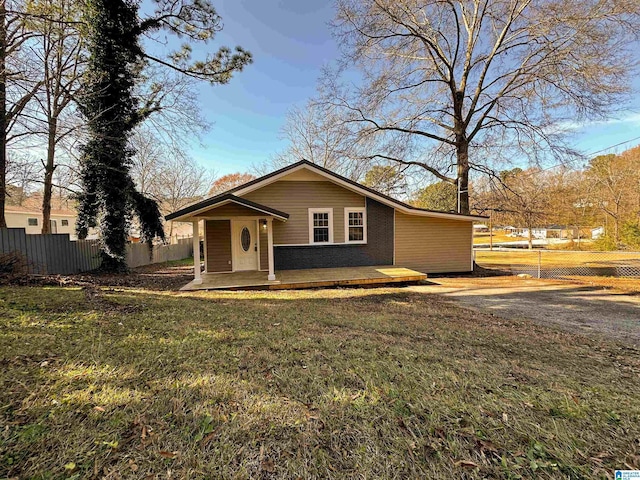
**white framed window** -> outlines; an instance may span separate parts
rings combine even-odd
[[[309,243],[314,244],[333,243],[333,208],[311,208],[308,210],[309,218]]]
[[[344,208],[345,228],[345,243],[367,243],[366,213],[366,208]]]
[[[28,226],[38,226],[38,219],[36,218],[28,218]]]

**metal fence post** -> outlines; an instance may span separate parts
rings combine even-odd
[[[538,250],[538,273],[537,278],[540,279],[541,277],[541,259],[542,251],[540,250]]]

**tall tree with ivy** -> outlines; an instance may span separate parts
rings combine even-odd
[[[203,60],[191,61],[191,43],[210,41],[221,28],[221,19],[207,0],[155,0],[156,9],[152,17],[143,19],[139,15],[139,2],[132,0],[86,0],[84,11],[89,58],[80,105],[88,124],[89,139],[84,147],[81,162],[81,177],[82,189],[77,227],[80,238],[86,238],[89,228],[99,226],[102,239],[102,269],[109,271],[126,271],[126,241],[133,217],[137,218],[143,240],[150,245],[155,237],[164,237],[160,212],[156,202],[137,191],[131,173],[133,151],[130,147],[129,140],[137,124],[162,107],[153,94],[141,105],[133,93],[140,71],[146,62],[154,62],[188,76],[208,81],[213,84],[227,84],[233,74],[251,62],[251,55],[238,46],[234,51],[224,46]],[[147,53],[140,42],[141,35],[152,36],[162,32],[171,33],[188,40],[178,52],[171,53],[164,58]]]

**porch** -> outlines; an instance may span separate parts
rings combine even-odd
[[[248,271],[224,273],[202,273],[200,282],[195,280],[182,287],[181,291],[210,290],[222,289],[229,290],[256,289],[295,289],[342,286],[406,283],[418,282],[426,279],[426,274],[405,268],[390,266],[367,266],[363,267],[325,268],[312,269],[275,271],[275,280],[268,280],[268,272],[254,271]]]

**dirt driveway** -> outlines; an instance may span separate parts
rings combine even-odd
[[[640,296],[612,290],[558,281],[527,279],[510,276],[508,277],[462,278],[438,278],[430,279],[431,284],[408,287],[413,291],[439,294],[464,306],[489,312],[500,317],[516,319],[527,319],[577,333],[597,333],[640,346]]]

